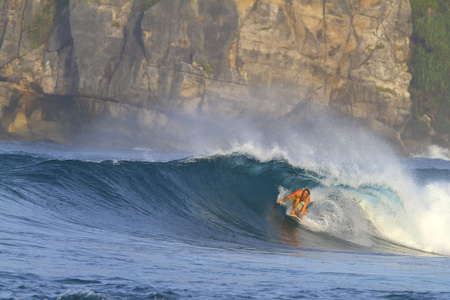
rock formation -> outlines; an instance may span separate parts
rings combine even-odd
[[[0,8],[3,12],[0,17],[0,134],[3,138],[53,141],[63,143],[74,143],[81,134],[87,134],[94,128],[104,135],[120,133],[125,139],[138,139],[137,132],[144,138],[154,139],[163,131],[181,139],[183,128],[175,116],[180,112],[190,115],[220,113],[237,116],[255,113],[273,117],[287,115],[306,101],[317,107],[328,107],[359,119],[371,128],[403,147],[402,136],[412,115],[408,88],[411,77],[406,64],[409,54],[409,40],[412,30],[409,0],[221,0],[139,0],[53,1],[0,0]],[[128,126],[106,126],[105,120]]]

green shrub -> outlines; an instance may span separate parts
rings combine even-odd
[[[411,0],[413,27],[413,34],[411,38],[412,59],[409,63],[410,70],[412,77],[410,91],[413,104],[413,111],[416,116],[427,114],[434,117],[433,127],[438,131],[445,133],[450,133],[449,127],[450,117],[449,111],[450,103],[450,37],[450,1],[446,0]]]
[[[450,109],[445,110],[439,110],[436,115],[435,118],[436,118],[436,122],[435,129],[440,132],[445,133],[450,133],[450,122],[448,118],[448,117],[450,113]]]
[[[385,45],[382,43],[378,43],[375,48],[378,49],[385,49]]]
[[[29,73],[33,71],[32,67],[22,67],[21,66],[20,71],[25,73]]]
[[[46,41],[50,33],[50,29],[52,24],[52,20],[46,14],[42,13],[37,13],[34,17],[32,22],[27,28],[28,37],[29,37],[32,43],[34,48],[39,47],[42,43]]]
[[[389,94],[395,95],[395,93],[392,89],[380,86],[376,86],[376,90],[380,92],[387,93],[391,93]]]
[[[152,6],[158,3],[161,0],[146,0],[144,7],[144,10],[146,10],[150,8]]]
[[[426,131],[426,130],[428,126],[428,121],[423,117],[417,117],[417,116],[413,118],[413,127],[417,130],[422,131]]]
[[[371,44],[368,44],[365,49],[365,50],[371,54],[373,54],[374,50],[375,49],[373,49]]]
[[[208,64],[203,64],[202,67],[203,71],[207,73],[209,75],[211,71],[214,66],[211,62],[208,66]]]
[[[64,19],[62,15],[63,9],[69,4],[69,0],[44,0],[43,3],[42,11],[35,14],[30,25],[26,27],[26,31],[28,36],[32,43],[34,48],[38,47],[42,44],[48,41],[49,36],[54,23],[61,23]]]

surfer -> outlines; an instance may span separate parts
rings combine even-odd
[[[278,204],[285,201],[289,199],[293,199],[293,209],[292,207],[291,215],[295,216],[296,215],[300,217],[301,218],[308,213],[306,209],[310,201],[310,189],[306,189],[302,190],[300,189],[295,191],[291,194],[282,199],[277,201],[276,203]],[[298,210],[298,207],[300,204],[302,205]],[[297,214],[300,213],[300,216]]]

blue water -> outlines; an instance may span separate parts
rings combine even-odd
[[[351,154],[352,165],[348,157],[334,161],[326,157],[303,158],[280,152],[274,153],[246,146],[204,155],[191,155],[184,153],[158,153],[143,149],[112,151],[98,151],[41,144],[3,143],[0,152],[0,299],[339,299],[450,299],[450,162],[442,159],[400,159],[389,157],[384,164],[374,155],[365,160]],[[287,217],[288,206],[274,206],[275,202],[296,188],[310,187],[312,204],[301,225]]]

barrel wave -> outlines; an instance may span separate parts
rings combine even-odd
[[[3,219],[12,224],[19,222],[29,225],[33,232],[55,232],[63,228],[68,232],[81,232],[98,231],[107,236],[123,236],[175,241],[216,248],[248,248],[274,251],[279,248],[296,247],[320,250],[338,250],[415,254],[419,250],[449,255],[450,247],[443,237],[448,236],[448,228],[440,225],[448,224],[449,194],[448,186],[436,180],[423,183],[421,188],[431,196],[418,197],[422,204],[419,212],[414,201],[418,195],[411,196],[409,192],[418,193],[419,189],[410,188],[414,182],[401,177],[391,182],[384,172],[381,181],[374,169],[369,176],[366,170],[353,170],[359,176],[340,178],[331,165],[327,170],[318,165],[302,167],[278,155],[262,158],[245,152],[241,147],[239,152],[165,161],[121,160],[90,161],[83,159],[63,159],[27,153],[5,153],[0,155],[0,164],[3,171],[0,192]],[[276,206],[275,202],[294,190],[303,187],[311,188],[311,205],[302,223],[299,224],[284,215],[291,208],[286,204]],[[411,170],[417,178],[429,178],[432,171],[439,178],[450,178],[450,169],[418,168]],[[428,236],[433,229],[434,239]],[[342,175],[343,168],[337,172]]]

